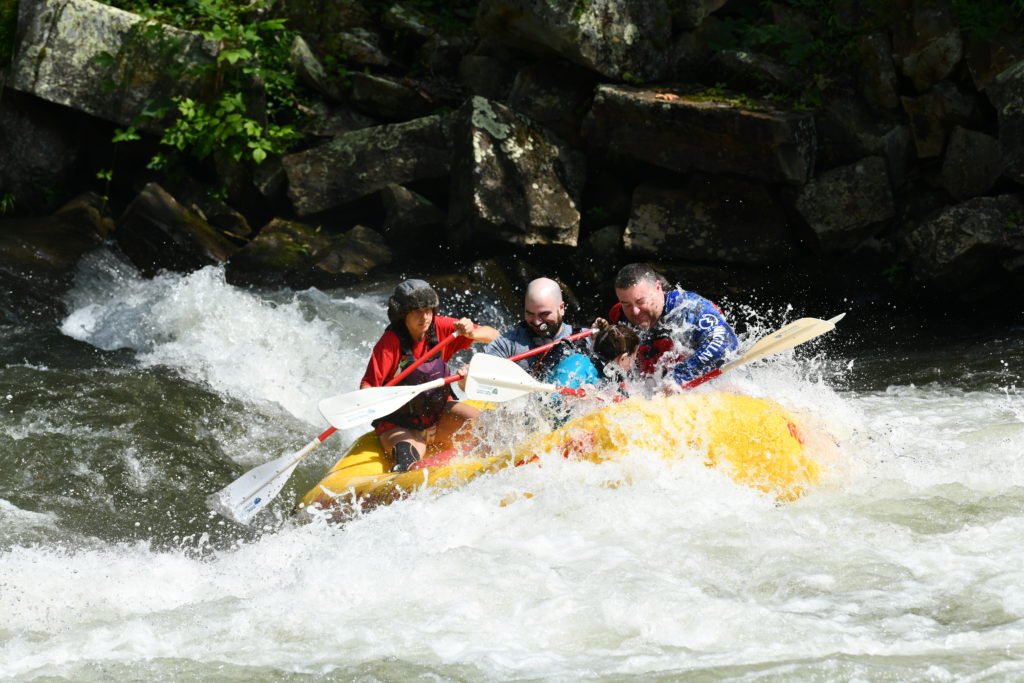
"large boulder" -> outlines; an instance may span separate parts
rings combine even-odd
[[[668,56],[671,39],[671,17],[668,5],[664,0],[649,0],[645,2],[629,0],[482,0],[478,8],[477,27],[481,34],[522,50],[543,55],[556,54],[612,79],[649,81],[664,77],[669,70]]]
[[[382,232],[384,238],[397,252],[416,253],[437,243],[439,235],[443,235],[446,215],[439,207],[420,194],[400,185],[393,184],[384,188],[380,194],[385,214]]]
[[[320,145],[304,151],[284,156],[281,161],[288,180],[288,194],[298,215],[306,215],[329,209],[377,192],[388,185],[447,176],[450,168],[450,121],[438,114],[402,123],[370,127],[339,135]]]
[[[46,190],[62,186],[71,176],[81,151],[78,145],[81,141],[81,121],[72,124],[80,130],[73,131],[68,118],[75,119],[72,113],[27,95],[11,90],[3,90],[0,94],[0,197],[10,197],[14,205],[8,208],[16,213],[41,213],[47,210],[49,201]]]
[[[824,107],[816,113],[816,128],[818,135],[818,168],[830,168],[848,165],[869,156],[881,156],[885,158],[890,180],[894,188],[904,186],[913,166],[915,152],[911,130],[904,123],[889,123],[876,116],[859,99],[841,96],[827,101]]]
[[[667,89],[658,90],[616,85],[602,85],[597,88],[593,106],[584,123],[584,135],[592,145],[678,172],[695,170],[710,173],[731,173],[766,181],[802,185],[809,179],[815,164],[816,138],[813,116],[807,112],[780,111],[767,106],[756,109],[720,98],[690,96]]]
[[[582,156],[561,145],[554,136],[504,105],[475,96],[460,109],[456,124],[448,234],[450,243],[456,246],[489,243],[519,245],[554,245],[576,247],[581,217],[578,206],[584,178],[584,162]]]
[[[634,193],[631,217],[622,240],[628,252],[646,258],[677,259],[688,262],[716,262],[738,264],[760,264],[782,261],[793,253],[783,212],[763,185],[742,180],[719,177],[696,177],[683,190],[641,185]]]
[[[200,67],[213,65],[217,49],[216,44],[204,40],[200,34],[145,20],[138,15],[90,0],[25,0],[20,4],[19,19],[20,44],[12,66],[9,84],[17,89],[121,125],[135,125],[156,131],[160,124],[151,118],[139,116],[153,103],[168,102],[173,95],[197,96],[212,77],[212,72],[199,76]]]
[[[978,197],[947,208],[922,223],[906,236],[906,243],[911,255],[914,275],[920,281],[975,299],[990,295],[1010,283],[1018,287],[1024,285],[1024,199],[1015,195],[1003,195],[995,197]]]
[[[117,221],[114,237],[122,250],[144,275],[151,276],[163,269],[190,273],[205,266],[223,264],[238,249],[227,238],[192,211],[183,206],[160,186],[151,182],[146,185]]]
[[[580,146],[582,142],[581,129],[584,114],[596,82],[590,73],[574,65],[561,61],[541,61],[518,71],[508,96],[508,106],[557,135],[571,145]]]
[[[1004,166],[1000,142],[996,138],[981,132],[957,127],[950,136],[941,171],[942,184],[949,194],[959,200],[982,195],[988,192],[995,184],[1002,173]]]
[[[0,268],[6,266],[18,271],[66,272],[75,266],[83,254],[100,246],[103,240],[113,230],[113,223],[104,213],[106,204],[99,196],[90,193],[77,197],[64,205],[51,215],[40,217],[0,220]]]
[[[903,75],[909,79],[918,93],[924,93],[937,83],[949,76],[963,56],[963,42],[956,22],[952,3],[947,0],[936,0],[927,3],[903,0],[906,10],[902,13],[903,21],[898,21],[893,30],[893,47]]]
[[[958,125],[965,126],[969,124],[976,105],[972,97],[949,82],[943,82],[925,94],[913,97],[907,96],[901,98],[902,107],[909,120],[918,158],[923,159],[937,157],[942,154],[949,133]]]
[[[822,250],[828,253],[853,248],[865,238],[878,231],[896,212],[885,160],[880,157],[869,157],[850,165],[833,169],[819,175],[803,188],[795,204],[797,210],[816,234]]]
[[[265,225],[251,242],[234,254],[227,263],[226,270],[229,281],[238,284],[285,285],[293,286],[328,285],[352,282],[377,267],[389,264],[393,257],[392,250],[386,245],[382,236],[374,230],[358,225],[340,234],[330,234],[322,229],[299,222],[276,218]]]

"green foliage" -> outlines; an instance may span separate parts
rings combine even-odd
[[[179,73],[167,73],[172,78],[199,77],[213,84],[213,92],[199,100],[178,96],[166,102],[149,102],[143,117],[166,121],[166,127],[160,142],[169,149],[153,157],[150,168],[170,168],[184,152],[202,161],[216,151],[225,153],[234,159],[260,163],[273,153],[282,153],[299,136],[292,124],[298,117],[297,83],[289,63],[288,50],[293,34],[286,30],[284,19],[261,18],[267,7],[265,0],[111,0],[110,4],[138,13],[149,20],[138,24],[137,35],[127,49],[154,56],[175,69],[176,60],[170,59],[183,45],[165,29],[164,23],[195,31],[220,46],[215,63],[200,67],[183,67]],[[103,54],[97,59],[114,60],[114,56]],[[115,136],[115,143],[132,138]]]
[[[742,5],[736,12],[722,16],[717,30],[709,42],[713,50],[744,49],[768,56],[791,71],[793,86],[788,89],[776,84],[764,87],[764,93],[781,102],[786,101],[791,108],[814,109],[821,105],[823,92],[849,72],[857,59],[856,42],[863,34],[892,23],[892,4],[883,0],[864,0],[854,25],[842,23],[837,14],[835,3],[830,0],[778,0],[757,4]],[[776,9],[788,11],[794,18],[776,23],[772,10],[773,4]]]
[[[16,197],[11,193],[6,192],[2,195],[0,195],[0,215],[4,215],[13,212],[16,204]]]
[[[14,55],[15,41],[15,36],[17,24],[18,6],[18,0],[0,0],[0,67],[4,66],[10,63]]]
[[[240,93],[224,92],[215,103],[198,102],[190,98],[178,96],[174,98],[178,114],[174,122],[164,133],[161,142],[181,152],[187,151],[201,161],[217,150],[221,150],[237,161],[247,158],[261,164],[269,154],[281,151],[296,134],[289,126],[264,126],[246,115],[244,102]],[[158,154],[151,163],[151,168],[165,168],[170,158]]]

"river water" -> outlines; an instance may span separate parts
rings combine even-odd
[[[217,268],[147,280],[103,249],[83,259],[71,284],[6,280],[0,316],[0,679],[7,680],[550,680],[1019,680],[1024,674],[1024,400],[1020,393],[1024,329],[1010,325],[950,337],[951,326],[911,324],[884,310],[868,328],[846,320],[827,338],[732,373],[734,389],[779,401],[835,437],[841,454],[823,483],[795,502],[782,504],[688,458],[672,465],[640,450],[603,464],[557,460],[497,473],[440,496],[424,491],[339,525],[295,523],[288,510],[363,429],[338,434],[306,458],[270,510],[245,529],[207,512],[203,499],[252,467],[298,449],[327,427],[315,410],[318,399],[353,389],[385,320],[382,305],[394,282],[367,282],[352,290],[254,291],[228,286]],[[830,317],[840,311],[784,311],[743,312],[751,339],[799,316]],[[476,298],[462,302],[481,321],[507,326],[510,314]]]

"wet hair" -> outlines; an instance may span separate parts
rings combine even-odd
[[[409,312],[425,308],[432,308],[436,317],[439,307],[439,298],[435,290],[424,280],[416,279],[410,279],[404,281],[397,286],[388,301],[388,308],[387,312],[389,320],[392,324],[399,325],[404,322],[405,317]]]
[[[624,353],[631,354],[639,348],[639,338],[637,334],[631,327],[621,324],[606,326],[595,334],[593,348],[595,354],[599,360],[605,363],[613,361]]]
[[[614,281],[614,289],[627,289],[643,282],[653,285],[663,279],[652,267],[644,263],[635,263],[624,266],[618,273]]]

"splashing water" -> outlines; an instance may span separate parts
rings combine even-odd
[[[208,515],[202,499],[250,467],[296,449],[323,428],[315,401],[354,388],[384,322],[383,303],[392,282],[349,291],[252,291],[229,286],[218,269],[146,280],[103,250],[84,260],[59,323],[32,328],[37,356],[6,355],[0,373],[0,678],[99,680],[138,678],[278,680],[307,677],[405,679],[421,677],[482,680],[646,677],[764,680],[904,680],[1015,679],[1022,675],[1024,620],[1024,464],[1024,405],[1012,374],[1024,358],[1019,334],[960,356],[944,347],[903,359],[900,352],[836,357],[825,343],[750,365],[723,377],[715,386],[777,402],[837,439],[842,457],[826,483],[787,505],[689,457],[671,463],[639,446],[604,464],[547,457],[540,466],[506,469],[441,495],[427,489],[339,525],[292,523],[287,510],[362,429],[336,437],[304,461],[276,507],[249,530]],[[532,435],[529,404],[516,404],[487,416],[502,440]],[[776,329],[787,320],[766,320],[757,330]]]

